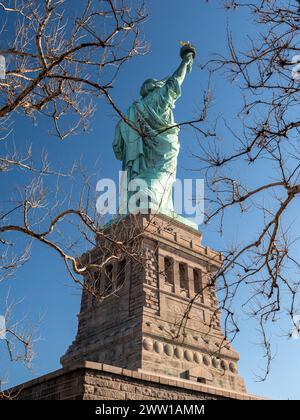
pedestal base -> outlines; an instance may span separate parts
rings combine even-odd
[[[184,380],[142,371],[132,371],[112,366],[90,362],[83,362],[48,374],[18,386],[8,391],[11,396],[21,400],[136,400],[227,400],[231,399],[242,400],[257,400],[261,398],[247,394],[230,391]]]
[[[220,327],[220,316],[215,288],[209,285],[210,277],[222,266],[222,255],[201,245],[202,234],[196,230],[163,215],[140,215],[138,219],[130,218],[126,221],[128,229],[136,229],[139,224],[139,237],[142,238],[140,252],[146,263],[142,265],[133,259],[126,259],[122,289],[98,304],[94,302],[91,295],[84,291],[79,318],[78,332],[75,340],[61,360],[64,367],[79,361],[90,360],[136,371],[141,369],[161,375],[167,375],[242,393],[246,391],[243,379],[237,373],[238,354],[225,339]],[[91,263],[97,263],[105,246],[102,236],[98,241],[97,247],[85,256]],[[111,274],[116,275],[119,269],[119,261],[111,267]],[[99,288],[104,287],[105,279],[101,277]],[[115,236],[117,231],[110,225],[106,234],[112,229]],[[121,223],[117,228],[121,230]]]

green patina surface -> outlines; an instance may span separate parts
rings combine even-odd
[[[178,220],[197,230],[197,224],[177,215],[174,211],[172,196],[172,186],[176,178],[177,160],[180,146],[179,139],[179,129],[174,120],[173,110],[177,99],[181,96],[181,87],[187,72],[191,71],[192,64],[195,53],[194,49],[185,47],[181,51],[182,61],[177,70],[169,77],[162,80],[148,79],[144,82],[141,88],[141,98],[134,102],[129,108],[123,119],[117,124],[113,146],[116,158],[122,161],[122,170],[127,172],[126,187],[131,182],[138,183],[143,182],[143,186],[139,188],[139,197],[147,197],[147,206],[153,210]],[[132,194],[126,189],[126,193],[122,198],[118,211],[123,215],[131,211],[128,205]]]

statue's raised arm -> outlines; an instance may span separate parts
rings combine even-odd
[[[193,61],[195,57],[196,51],[194,47],[190,44],[187,42],[183,43],[182,41],[182,47],[180,53],[181,59],[182,57],[182,62],[178,68],[174,73],[172,77],[176,78],[181,86],[185,78],[186,74],[186,72],[191,72]]]
[[[176,177],[177,158],[179,150],[179,126],[174,122],[173,111],[176,100],[180,97],[182,84],[187,72],[190,72],[195,55],[195,48],[188,43],[182,43],[180,54],[182,60],[179,66],[172,75],[162,80],[148,79],[143,83],[140,90],[141,98],[131,105],[126,114],[126,121],[120,121],[117,126],[113,146],[116,157],[123,162],[121,170],[126,171],[128,185],[131,181],[144,182],[144,187],[139,189],[139,202],[141,202],[141,193],[146,197],[142,207],[154,209],[160,212],[169,214],[174,213],[172,199],[172,186]],[[128,212],[128,201],[121,209],[123,213]],[[127,193],[127,202],[131,197]]]

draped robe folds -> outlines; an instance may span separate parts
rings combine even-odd
[[[142,193],[150,199],[150,207],[166,213],[173,212],[172,186],[176,178],[177,157],[179,152],[178,127],[174,127],[175,123],[172,110],[181,92],[180,85],[176,77],[172,75],[161,87],[157,87],[146,96],[134,102],[125,115],[128,122],[122,120],[117,124],[113,146],[116,158],[122,161],[122,171],[127,171],[127,182],[129,183],[134,180],[145,180],[145,187]],[[130,192],[126,198],[129,199]]]

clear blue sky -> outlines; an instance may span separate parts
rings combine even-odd
[[[214,52],[224,52],[226,48],[226,27],[228,19],[240,46],[244,46],[246,34],[255,32],[250,22],[241,14],[228,14],[217,6],[217,1],[206,2],[198,0],[149,0],[147,6],[149,17],[144,27],[146,40],[151,44],[150,54],[134,59],[124,67],[114,88],[112,94],[121,109],[125,110],[132,101],[137,98],[142,81],[149,77],[162,78],[174,71],[179,62],[179,40],[189,40],[197,47],[199,59],[203,62]],[[31,261],[18,271],[17,277],[13,282],[1,284],[1,296],[4,296],[9,285],[11,297],[15,299],[25,298],[16,312],[16,316],[29,312],[33,321],[43,312],[44,318],[39,330],[42,338],[36,345],[35,349],[37,354],[34,364],[34,372],[29,371],[21,365],[0,361],[0,370],[6,374],[10,385],[19,383],[59,368],[59,359],[75,336],[77,317],[80,301],[80,292],[74,287],[57,255],[37,244],[33,244]],[[14,140],[16,144],[32,143],[34,153],[37,157],[46,148],[50,159],[65,167],[82,156],[85,166],[99,177],[115,177],[120,165],[114,158],[111,146],[116,118],[112,118],[112,111],[100,100],[92,124],[92,131],[66,140],[62,142],[48,135],[48,127],[42,122],[36,128],[28,121],[20,118],[14,132]],[[299,352],[300,340],[286,340],[278,329],[273,338],[278,350],[270,375],[264,383],[256,382],[255,373],[259,366],[263,365],[260,347],[256,345],[257,335],[253,321],[249,320],[241,313],[240,317],[242,329],[234,344],[240,355],[239,372],[245,379],[248,392],[269,396],[273,398],[300,398],[299,379],[300,375]],[[195,65],[192,74],[187,78],[183,90],[183,94],[175,110],[175,117],[178,122],[193,118],[203,90],[206,86],[207,76]],[[213,81],[214,101],[212,110],[215,115],[221,114],[232,120],[240,102],[239,91],[227,83],[220,75]],[[251,233],[252,225],[239,223],[232,217],[226,224],[225,238],[221,240],[214,231],[215,226],[203,229],[204,237],[203,242],[213,248],[221,249],[226,239],[230,240],[235,235],[247,235]],[[197,162],[191,158],[191,151],[197,151],[197,145],[192,130],[182,130],[178,177],[187,177],[192,176],[188,169],[197,167]],[[18,179],[12,173],[5,177],[6,182],[13,186],[18,185]],[[227,142],[231,138],[224,138],[224,148]]]

